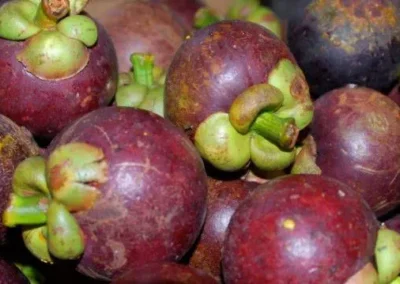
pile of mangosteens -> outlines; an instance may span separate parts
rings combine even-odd
[[[0,284],[44,283],[235,284],[249,283],[298,284],[400,284],[400,4],[391,0],[354,0],[264,1],[252,0],[206,1],[184,0],[0,0]]]

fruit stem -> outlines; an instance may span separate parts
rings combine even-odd
[[[256,119],[251,127],[251,129],[268,140],[279,146],[282,150],[291,150],[295,145],[299,132],[299,130],[295,124],[295,120],[291,118],[281,118],[274,114],[268,112],[264,112],[259,115]]]
[[[49,201],[46,197],[42,196],[21,197],[15,194],[11,194],[10,203],[3,215],[3,224],[8,227],[14,227],[18,225],[36,225],[45,223],[47,219],[46,213]]]
[[[135,82],[145,86],[150,87],[153,85],[154,81],[153,71],[154,67],[154,56],[149,54],[133,53],[130,58],[133,68]]]
[[[194,27],[198,29],[204,28],[221,20],[221,19],[212,12],[209,8],[203,8],[205,7],[198,9],[195,15],[194,23]]]
[[[47,29],[55,27],[58,21],[63,18],[69,13],[70,5],[69,0],[42,0],[37,12],[36,16],[34,20],[35,24],[39,26],[44,29]]]

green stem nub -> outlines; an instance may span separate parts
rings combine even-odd
[[[135,82],[139,83],[138,84],[150,87],[153,85],[154,81],[153,73],[154,65],[154,56],[149,54],[133,53],[130,58],[133,67]]]
[[[294,118],[281,118],[276,115],[272,113],[264,112],[256,118],[251,128],[254,131],[258,134],[277,145],[284,150],[288,150],[292,149],[295,145],[299,132],[299,130],[296,126]]]
[[[45,224],[47,220],[46,212],[48,207],[49,200],[45,197],[41,196],[21,197],[15,194],[11,194],[10,203],[9,205],[3,214],[3,224],[8,227],[14,227],[18,225],[36,225]]]
[[[203,7],[198,10],[197,11],[195,15],[194,26],[195,28],[200,29],[206,27],[215,23],[219,22],[221,19],[217,16],[208,8]]]
[[[34,21],[36,25],[37,25],[45,29],[55,27],[58,21],[66,16],[69,12],[69,0],[42,0],[40,4]]]

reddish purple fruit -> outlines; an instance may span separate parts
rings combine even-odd
[[[39,154],[39,149],[33,139],[31,134],[25,129],[20,127],[3,115],[0,115],[0,214],[6,209],[9,198],[12,191],[12,179],[15,168],[21,161],[30,156],[37,155]],[[7,229],[0,222],[0,246],[6,243],[7,236]]]
[[[14,265],[10,264],[4,260],[0,258],[0,283],[3,284],[27,284],[31,283],[29,281],[18,268]]]
[[[242,181],[243,180],[229,180],[225,181],[208,178],[208,195],[207,216],[201,236],[199,241],[196,245],[194,252],[190,259],[189,265],[203,270],[217,277],[221,277],[221,271],[222,247],[228,225],[231,217],[239,205],[252,189],[256,187],[258,183]]]
[[[399,234],[400,232],[400,214],[398,214],[385,221],[384,223],[387,228],[398,232]]]
[[[318,153],[316,162],[323,174],[337,179],[345,183],[362,194],[365,199],[377,215],[381,216],[397,206],[400,202],[400,107],[386,96],[371,89],[360,87],[346,87],[332,91],[315,101],[315,114],[311,129],[311,133],[317,145]]]
[[[94,23],[88,23],[88,19],[76,18],[72,21],[70,16],[57,20],[47,28],[44,23],[40,25],[32,24],[29,29],[20,23],[28,23],[21,21],[21,11],[33,13],[40,8],[31,2],[21,1],[8,1],[2,5],[3,10],[0,14],[0,22],[12,22],[24,31],[30,31],[32,35],[20,36],[25,40],[20,40],[19,33],[13,34],[9,32],[10,28],[0,25],[0,113],[4,114],[20,125],[25,127],[32,132],[34,136],[46,139],[51,139],[68,124],[83,115],[97,108],[108,105],[115,93],[117,81],[117,68],[116,55],[111,41],[102,26]],[[74,34],[77,26],[84,27],[83,43],[75,38],[81,36],[78,31],[78,35]],[[54,26],[60,29],[55,31]]]
[[[14,187],[14,197],[18,196],[22,200],[19,204],[28,202],[28,197],[33,195],[39,198],[35,204],[28,203],[37,210],[31,210],[32,214],[23,219],[17,213],[18,206],[12,201],[2,220],[9,226],[21,224],[37,224],[37,231],[26,229],[23,233],[26,245],[31,252],[44,261],[54,263],[54,258],[65,259],[78,259],[77,271],[96,279],[109,280],[123,272],[129,267],[141,265],[157,261],[177,261],[189,250],[198,236],[205,218],[207,189],[205,170],[201,159],[193,146],[183,133],[162,117],[149,112],[131,108],[108,107],[91,112],[75,122],[54,140],[49,148],[49,154],[46,160],[36,157],[24,161],[15,172],[15,178],[22,182],[21,188]],[[23,183],[27,173],[34,172],[39,176],[46,176],[48,182],[32,189]],[[20,217],[17,221],[15,215]]]
[[[132,269],[121,276],[112,281],[111,284],[133,284],[131,283],[140,284],[218,284],[218,281],[204,272],[181,264],[173,263],[154,263]]]
[[[154,55],[156,65],[162,68],[167,69],[176,51],[181,44],[185,34],[184,28],[180,25],[175,16],[166,6],[143,1],[129,0],[120,0],[116,1],[102,0],[97,0],[89,3],[86,9],[87,12],[101,23],[105,27],[113,42],[117,52],[119,72],[128,72],[131,67],[130,57],[132,53],[150,53]]]
[[[342,284],[367,264],[374,253],[378,223],[373,213],[359,194],[341,182],[330,178],[317,175],[293,175],[275,179],[256,188],[250,196],[241,204],[233,216],[229,225],[227,237],[225,241],[223,253],[223,273],[226,284],[239,283],[263,283],[286,284],[321,283]]]

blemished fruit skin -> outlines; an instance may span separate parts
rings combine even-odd
[[[181,44],[186,34],[184,27],[179,23],[173,13],[167,6],[138,0],[118,0],[114,1],[104,0],[96,0],[89,3],[85,9],[87,13],[96,19],[104,26],[111,38],[116,49],[118,61],[118,67],[120,72],[127,72],[131,69],[130,55],[133,53],[152,53],[155,57],[155,64],[162,68],[167,69],[176,51]]]
[[[400,177],[399,173],[400,165],[400,107],[386,96],[374,90],[362,87],[346,87],[334,90],[317,99],[315,103],[315,114],[311,127],[311,134],[315,140],[318,152],[316,161],[321,170],[323,175],[338,179],[360,193],[379,217],[386,214],[400,203]]]
[[[39,154],[39,148],[33,139],[31,133],[27,130],[17,125],[7,117],[0,115],[0,213],[2,214],[8,205],[8,201],[12,190],[12,180],[14,171],[18,164],[27,157]],[[0,246],[1,246],[7,243],[7,228],[0,221]]]
[[[229,222],[231,217],[239,205],[252,190],[260,184],[253,182],[247,182],[239,179],[233,180],[220,180],[208,177],[208,185],[207,216],[200,238],[190,259],[189,265],[209,273],[214,276],[219,278],[221,275],[221,270],[222,248]]]
[[[26,41],[12,41],[0,39],[0,113],[10,118],[18,124],[27,128],[34,136],[47,140],[51,139],[66,126],[83,115],[97,108],[107,106],[111,101],[116,91],[118,71],[115,50],[109,37],[102,26],[98,24],[98,41],[95,46],[89,49],[90,55],[89,61],[85,68],[70,78],[59,80],[46,80],[40,79],[27,72],[24,66],[16,58],[17,54],[25,47]]]
[[[342,87],[348,84],[355,84],[367,87],[386,93],[395,85],[398,79],[398,73],[400,61],[400,6],[389,0],[382,1],[368,0],[314,0],[309,4],[303,17],[291,23],[288,29],[288,44],[305,75],[310,86],[310,90],[313,97],[318,97],[331,90]]]
[[[11,264],[0,258],[0,283],[3,284],[28,284],[30,283],[26,277],[23,274],[16,266]]]
[[[267,82],[268,77],[282,60],[287,60],[296,65],[296,61],[285,44],[266,29],[259,25],[249,22],[237,20],[233,21],[222,21],[197,31],[190,38],[185,41],[177,52],[167,74],[166,83],[165,107],[166,117],[179,127],[185,130],[192,140],[200,123],[216,112],[228,112],[233,102],[238,95],[251,86]],[[294,97],[302,97],[304,93],[308,93],[308,85],[300,74],[291,83],[290,89]]]
[[[139,284],[218,284],[218,281],[209,275],[202,271],[185,265],[174,263],[154,263],[152,264],[148,264],[140,267],[134,268],[110,283],[113,284],[130,284],[134,283]]]
[[[306,283],[323,283],[342,284],[365,265],[369,262],[374,253],[376,237],[379,225],[372,211],[358,193],[339,181],[319,175],[288,175],[268,182],[257,187],[235,212],[228,227],[228,233],[224,243],[222,264],[225,283],[229,284],[236,283],[271,283],[278,284],[291,283],[295,284]]]
[[[98,186],[101,196],[91,209],[74,214],[85,235],[86,243],[85,250],[77,268],[79,272],[94,278],[108,280],[124,272],[127,268],[160,261],[178,261],[192,246],[199,234],[206,215],[207,182],[203,162],[192,144],[182,132],[162,117],[147,111],[131,108],[121,108],[113,106],[96,110],[78,120],[52,141],[49,152],[61,145],[72,142],[83,142],[102,149],[104,153],[104,159],[108,166],[108,181]]]

